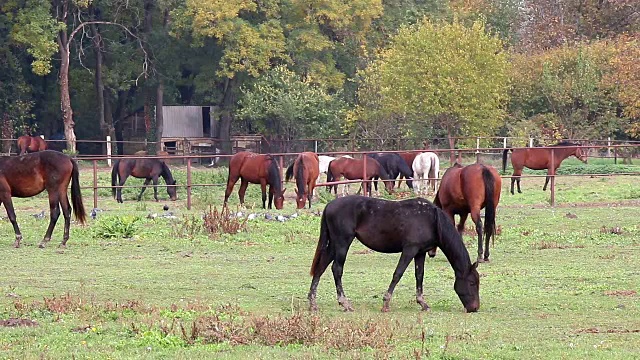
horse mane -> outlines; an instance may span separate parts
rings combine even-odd
[[[467,266],[471,263],[470,257],[468,251],[465,246],[461,236],[454,225],[453,227],[445,213],[439,208],[435,206],[433,207],[438,236],[438,240],[439,246],[445,256],[448,260],[457,276],[468,270]],[[445,226],[445,222],[448,226]]]
[[[563,140],[551,146],[578,146],[580,145],[566,140]]]
[[[303,155],[299,155],[301,156],[298,156],[298,165],[296,175],[296,184],[298,192],[298,197],[303,197],[303,195],[305,191],[304,170]]]
[[[161,175],[165,180],[165,181],[168,185],[171,181],[171,184],[174,180],[171,172],[169,168],[164,161],[158,160],[156,160],[160,162],[162,169]]]
[[[270,161],[267,172],[268,182],[271,186],[273,186],[277,193],[282,192],[282,186],[280,170],[277,161],[270,155],[266,155],[265,161]]]

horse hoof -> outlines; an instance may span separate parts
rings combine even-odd
[[[38,246],[38,248],[44,249],[45,247],[46,246],[42,243],[41,242]]]
[[[422,307],[422,311],[423,311],[427,312],[431,310],[429,306],[427,305],[423,306]]]
[[[20,244],[18,243],[14,243],[14,248],[20,248]]]
[[[478,257],[477,260],[478,263],[482,263],[489,262],[489,260],[482,257]]]
[[[381,312],[386,313],[390,311],[390,308],[387,306],[383,306],[381,310]]]

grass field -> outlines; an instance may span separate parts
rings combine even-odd
[[[335,299],[335,289],[330,271],[321,280],[318,295],[319,313],[307,313],[306,296],[311,279],[308,273],[318,237],[319,213],[330,198],[321,188],[321,199],[309,210],[298,211],[299,217],[283,222],[265,220],[263,213],[289,215],[296,213],[291,184],[283,211],[258,209],[259,186],[249,186],[246,213],[259,213],[239,234],[211,237],[201,229],[201,215],[211,205],[221,207],[223,188],[194,188],[193,210],[187,212],[184,189],[179,190],[180,201],[169,203],[164,186],[159,191],[162,202],[152,202],[152,191],[147,190],[144,202],[133,201],[138,189],[124,190],[125,204],[116,204],[107,188],[99,190],[98,216],[85,227],[73,224],[67,249],[57,248],[63,234],[61,220],[47,249],[37,248],[48,223],[30,216],[48,208],[45,195],[14,200],[25,239],[20,249],[13,249],[13,230],[2,209],[0,225],[0,291],[0,358],[21,359],[120,359],[129,358],[174,359],[215,358],[225,359],[330,358],[550,359],[633,359],[640,353],[640,221],[640,187],[638,176],[558,177],[556,184],[557,208],[548,207],[549,193],[541,190],[544,178],[522,179],[523,194],[509,195],[505,178],[498,216],[500,230],[488,264],[481,264],[481,311],[466,315],[453,289],[453,272],[442,254],[426,261],[425,296],[433,310],[421,313],[414,297],[415,281],[410,267],[395,291],[390,313],[381,313],[382,297],[400,256],[368,252],[362,245],[354,242],[345,265],[344,287],[356,310],[344,314]],[[222,183],[227,180],[224,170],[196,169],[193,183]],[[89,163],[82,168],[82,184],[89,187],[93,181]],[[147,218],[148,214],[161,214],[166,203],[177,218]],[[475,258],[476,242],[471,235],[464,235],[470,254]],[[100,168],[99,185],[109,185],[109,169]],[[92,209],[91,189],[82,190],[87,211]],[[175,166],[178,183],[184,185],[185,167]],[[233,210],[237,203],[237,186],[230,200]],[[141,180],[130,179],[127,184],[141,184]],[[581,165],[568,161],[567,168]]]

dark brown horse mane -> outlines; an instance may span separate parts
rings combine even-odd
[[[268,183],[273,186],[277,193],[280,193],[282,190],[282,186],[280,170],[277,162],[275,158],[274,159],[272,155],[268,154],[266,156],[266,160],[271,162],[268,166]]]
[[[296,185],[298,192],[298,196],[303,198],[305,191],[304,169],[304,167],[303,156],[299,156],[298,158],[299,163],[298,164],[296,178]]]
[[[162,171],[160,175],[165,179],[165,184],[169,185],[173,184],[175,180],[174,179],[170,170],[170,169],[164,161],[161,161]]]
[[[566,140],[563,140],[551,146],[579,146],[579,144],[573,143],[571,142]]]

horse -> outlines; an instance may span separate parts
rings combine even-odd
[[[231,159],[229,163],[229,172],[224,201],[225,206],[236,182],[240,179],[241,185],[238,193],[241,205],[243,205],[246,190],[249,183],[257,184],[261,184],[263,209],[265,208],[266,196],[266,186],[269,185],[269,203],[268,208],[271,209],[273,202],[278,210],[282,209],[283,205],[285,189],[282,188],[281,171],[277,161],[270,155],[258,154],[247,151],[243,151],[235,154]]]
[[[367,181],[375,177],[379,177],[383,180],[390,180],[390,177],[383,167],[374,159],[368,156],[363,159],[353,159],[342,157],[330,162],[327,174],[327,182],[331,182],[340,179],[341,176],[348,180],[352,180],[361,179],[364,180],[362,184],[363,193],[371,195],[371,188]],[[390,193],[393,193],[393,184],[389,181],[384,182],[386,190]],[[363,167],[366,160],[366,175],[363,179]],[[335,194],[337,195],[337,185],[333,185]],[[329,186],[327,191],[331,192],[331,186]]]
[[[26,198],[34,196],[46,190],[48,194],[50,211],[50,222],[43,239],[38,246],[43,249],[50,239],[60,214],[61,208],[64,219],[64,230],[63,239],[60,246],[65,247],[69,237],[70,218],[72,210],[77,221],[81,224],[86,224],[86,214],[82,199],[79,181],[79,172],[77,162],[67,155],[56,151],[47,150],[16,157],[6,157],[0,158],[0,204],[4,204],[6,211],[15,233],[14,247],[18,248],[23,237],[17,223],[12,201],[12,197]],[[71,204],[66,192],[71,182]]]
[[[496,210],[500,197],[502,180],[495,168],[481,164],[474,164],[464,167],[457,162],[445,172],[441,180],[441,184],[435,197],[434,204],[445,212],[455,225],[454,215],[458,214],[460,218],[457,228],[460,234],[462,235],[467,217],[470,213],[476,228],[478,239],[478,262],[489,262],[489,238],[495,238],[496,224],[495,226]],[[480,217],[480,211],[485,208],[484,234],[485,240],[485,248],[483,257],[483,224]]]
[[[438,155],[432,152],[424,152],[417,155],[414,160],[412,165],[415,188],[417,194],[420,194],[423,182],[426,180],[425,194],[426,192],[427,194],[431,185],[434,192],[436,192],[439,174],[440,163]]]
[[[368,156],[378,161],[388,174],[391,179],[395,179],[399,176],[402,176],[407,179],[407,185],[412,191],[414,188],[412,182],[413,174],[411,167],[407,165],[404,159],[399,155],[395,153],[381,153],[368,154]],[[373,184],[376,192],[378,191],[378,177],[376,177]],[[391,181],[392,189],[395,185],[395,181]]]
[[[311,208],[311,201],[316,182],[319,175],[319,162],[318,155],[313,152],[303,152],[297,156],[293,163],[287,168],[286,172],[285,181],[289,181],[293,177],[295,177],[296,183],[296,197],[297,209],[301,209],[305,207],[306,198],[309,202],[309,208]]]
[[[580,145],[566,141],[562,141],[548,148],[516,148],[514,149],[508,148],[503,151],[503,172],[505,172],[508,152],[512,150],[511,162],[514,170],[511,179],[511,186],[510,191],[513,196],[514,192],[514,183],[517,183],[518,193],[522,193],[520,186],[522,171],[524,167],[535,170],[540,170],[547,169],[547,176],[543,188],[545,192],[550,179],[556,172],[563,160],[573,155],[584,163],[587,163],[587,153],[581,149]],[[550,161],[554,153],[554,162]]]
[[[476,312],[480,307],[478,262],[471,264],[470,257],[460,235],[444,213],[426,199],[416,198],[400,201],[391,201],[352,195],[334,200],[325,207],[321,218],[320,235],[310,271],[312,280],[308,297],[310,310],[317,311],[316,294],[320,278],[330,263],[333,262],[332,269],[337,292],[338,303],[347,311],[354,311],[343,290],[342,283],[342,273],[348,250],[354,238],[372,250],[385,253],[402,253],[388,289],[383,298],[382,312],[389,312],[389,304],[395,288],[412,259],[415,264],[416,290],[416,300],[423,310],[430,310],[423,297],[423,286],[424,264],[427,252],[439,247],[445,255],[455,273],[454,289],[467,312]]]
[[[22,155],[26,153],[30,153],[47,150],[47,144],[43,138],[36,136],[23,135],[23,136],[18,137],[17,142],[19,150],[20,150],[19,155]]]
[[[317,158],[319,158],[319,170],[320,174],[318,176],[316,183],[321,183],[320,176],[322,173],[327,174],[328,169],[329,165],[330,162],[336,159],[336,157],[329,156],[323,155],[321,155]],[[349,194],[349,184],[344,184],[342,190],[342,195],[344,196]],[[343,155],[340,157],[343,157],[353,159],[353,157],[349,155]],[[314,195],[316,195],[315,192],[315,188],[314,191]]]
[[[124,158],[115,161],[112,170],[111,183],[113,196],[119,203],[123,203],[122,196],[122,187],[125,183],[127,178],[131,176],[138,178],[144,178],[145,180],[141,191],[137,198],[140,202],[148,184],[153,181],[154,191],[154,199],[159,202],[157,189],[159,176],[162,176],[167,186],[167,193],[172,201],[177,200],[176,180],[173,177],[171,172],[164,159],[154,158],[128,159]]]

